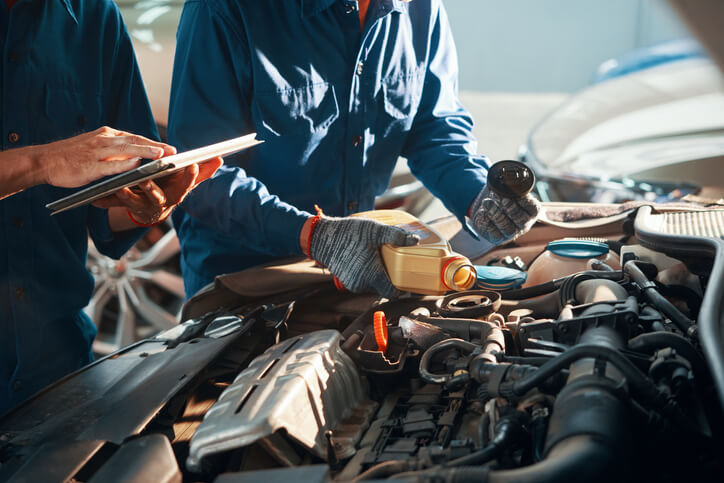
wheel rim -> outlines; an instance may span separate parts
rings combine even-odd
[[[89,239],[87,266],[95,280],[94,292],[84,311],[98,328],[98,335],[92,346],[96,354],[103,355],[113,352],[136,341],[175,326],[184,300],[184,289],[179,267],[179,242],[169,222],[152,229],[119,260],[115,260],[100,253]]]

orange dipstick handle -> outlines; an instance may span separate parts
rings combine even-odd
[[[384,312],[380,311],[376,311],[373,315],[374,333],[376,342],[378,347],[378,351],[385,353],[387,349],[388,345],[388,333],[386,317]]]

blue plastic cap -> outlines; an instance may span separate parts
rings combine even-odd
[[[479,288],[493,290],[506,290],[519,287],[526,281],[527,275],[525,272],[512,268],[497,266],[480,266],[476,265],[475,268],[477,275],[477,279],[476,286]]]
[[[585,240],[559,240],[548,243],[547,249],[556,255],[563,257],[579,259],[595,258],[606,254],[609,250],[608,245],[602,242]]]

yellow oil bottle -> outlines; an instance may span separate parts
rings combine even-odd
[[[399,227],[415,234],[420,238],[418,244],[411,246],[395,246],[388,244],[381,246],[381,253],[385,267],[392,284],[400,290],[429,295],[441,295],[451,291],[459,291],[472,288],[476,280],[476,273],[472,264],[467,258],[452,251],[447,240],[432,228],[406,212],[395,210],[377,210],[358,213],[350,216],[365,217],[385,224]]]

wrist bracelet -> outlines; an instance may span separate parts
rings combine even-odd
[[[307,240],[306,247],[307,254],[309,258],[312,258],[311,252],[311,248],[312,240],[315,228],[318,222],[319,222],[323,215],[322,209],[317,205],[315,203],[314,207],[318,214],[312,217]]]
[[[156,222],[151,224],[148,224],[142,223],[133,218],[133,217],[129,209],[127,209],[127,214],[130,220],[136,225],[140,227],[151,227],[156,226],[165,221],[168,217],[168,215],[164,217]]]
[[[307,252],[307,256],[312,259],[311,250],[312,238],[316,225],[322,217],[323,215],[322,209],[317,205],[315,203],[314,207],[317,212],[317,215],[313,216],[311,220],[311,224],[310,224],[308,237],[306,245]]]

